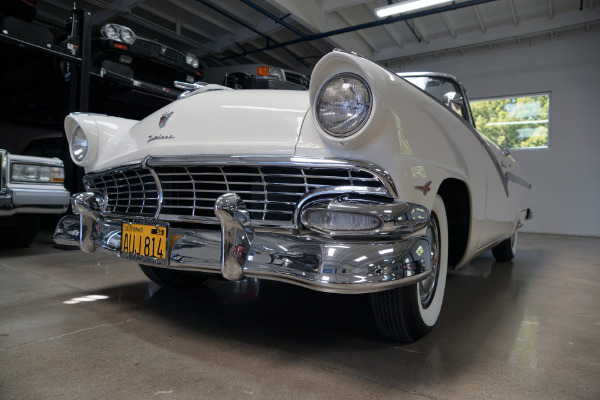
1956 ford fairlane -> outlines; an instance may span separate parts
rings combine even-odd
[[[417,341],[435,326],[442,306],[448,268],[458,268],[489,248],[498,260],[510,260],[516,252],[517,230],[531,215],[525,196],[530,187],[510,152],[499,148],[476,131],[464,88],[455,78],[444,74],[395,74],[355,54],[335,50],[321,59],[313,71],[309,91],[233,90],[222,86],[178,83],[189,89],[179,99],[140,121],[90,114],[72,114],[66,117],[65,127],[73,162],[87,170],[84,182],[87,191],[73,196],[74,216],[65,217],[56,228],[55,241],[62,244],[77,243],[85,253],[102,249],[138,264],[150,279],[163,286],[178,287],[198,285],[213,273],[233,281],[249,277],[281,281],[321,291],[339,293],[368,293],[379,329],[388,338],[403,341]]]

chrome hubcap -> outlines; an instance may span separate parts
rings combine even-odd
[[[437,286],[439,267],[439,230],[437,218],[434,214],[431,217],[430,223],[427,229],[427,234],[430,244],[431,251],[430,256],[432,271],[428,277],[419,283],[419,294],[422,307],[427,308],[431,303],[434,297]]]

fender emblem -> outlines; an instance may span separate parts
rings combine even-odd
[[[149,134],[147,143],[156,140],[175,139],[174,135],[170,135],[164,136],[166,135],[154,135],[156,136],[150,135]]]
[[[170,111],[172,112],[167,112],[163,113],[159,121],[159,127],[162,128],[164,127],[169,119],[173,114],[174,112]]]
[[[431,190],[430,186],[432,182],[433,181],[429,181],[423,186],[414,186],[415,189],[420,190],[423,194],[425,197],[430,190]]]

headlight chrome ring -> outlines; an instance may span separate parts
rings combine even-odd
[[[89,146],[89,142],[86,136],[81,127],[77,127],[73,133],[71,144],[71,153],[74,160],[78,162],[82,162],[85,158],[87,154]]]
[[[315,103],[315,115],[319,124],[324,131],[335,138],[345,138],[355,134],[363,127],[368,120],[373,106],[373,98],[370,87],[364,79],[358,75],[351,73],[342,73],[334,76],[325,83],[320,90]]]

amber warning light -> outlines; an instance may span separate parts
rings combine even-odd
[[[258,76],[269,76],[270,74],[269,67],[267,66],[261,66],[257,67],[257,72]]]

